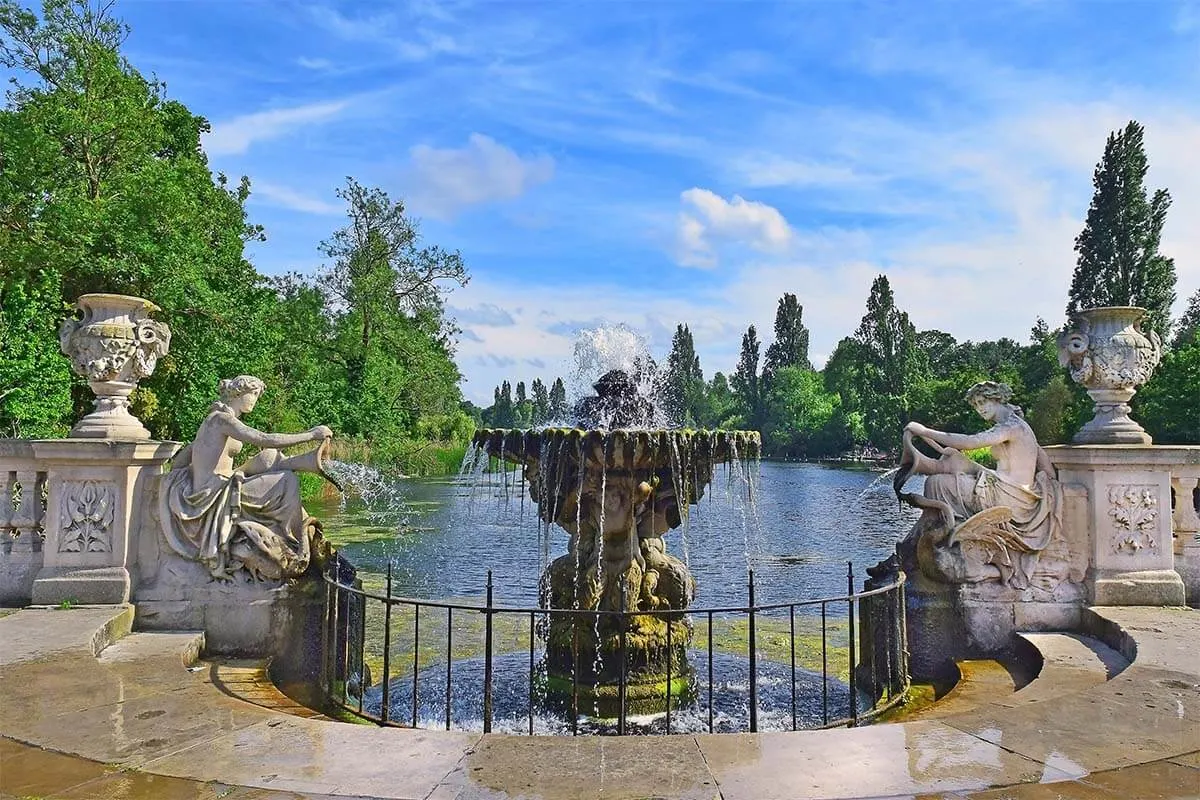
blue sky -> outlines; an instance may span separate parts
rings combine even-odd
[[[787,290],[799,295],[818,363],[858,324],[872,277],[883,271],[917,327],[946,330],[960,339],[1024,338],[1038,315],[1059,324],[1074,261],[1072,246],[1091,196],[1091,173],[1109,131],[1134,117],[1146,125],[1151,187],[1167,186],[1174,197],[1162,248],[1176,259],[1181,302],[1200,285],[1200,4],[1159,2],[879,3],[819,2],[493,2],[343,3],[126,0],[116,10],[134,29],[125,49],[135,66],[166,81],[168,93],[214,124],[205,144],[214,169],[252,178],[251,214],[270,237],[250,254],[264,273],[317,269],[319,241],[341,225],[344,212],[333,192],[348,175],[404,199],[428,242],[461,250],[474,277],[448,301],[464,332],[458,351],[467,397],[487,403],[498,380],[566,375],[575,330],[604,320],[641,329],[657,354],[665,354],[676,322],[690,323],[706,374],[733,368],[744,327],[753,322],[768,341],[777,299]]]

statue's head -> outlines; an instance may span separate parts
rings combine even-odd
[[[251,411],[265,388],[265,383],[257,377],[248,375],[243,375],[220,381],[218,391],[220,398],[223,403],[244,413]]]
[[[1010,406],[1009,401],[1014,393],[1007,383],[988,381],[975,383],[965,394],[965,400],[987,419],[994,419],[994,414],[987,413],[989,406]]]

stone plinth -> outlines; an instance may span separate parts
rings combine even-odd
[[[180,443],[157,441],[119,441],[99,439],[61,439],[30,442],[38,469],[45,472],[47,491],[43,528],[42,567],[32,585],[32,604],[51,605],[68,601],[81,604],[117,604],[129,602],[136,577],[137,545],[135,540],[145,508],[143,487],[147,479],[161,473],[162,467],[177,451]]]
[[[1063,483],[1083,487],[1087,492],[1086,515],[1077,524],[1086,524],[1091,547],[1087,580],[1088,598],[1093,605],[1184,605],[1186,589],[1174,563],[1172,481],[1174,474],[1193,474],[1200,462],[1200,446],[1076,445],[1046,447]]]

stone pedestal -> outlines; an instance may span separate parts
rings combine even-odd
[[[136,532],[141,528],[141,515],[146,513],[143,487],[147,478],[161,473],[162,467],[177,451],[180,443],[156,441],[119,441],[100,439],[62,439],[30,442],[39,467],[47,476],[47,498],[44,522],[43,564],[32,586],[32,604],[53,605],[68,601],[80,604],[119,604],[129,602],[133,587],[137,554]]]
[[[1200,464],[1200,446],[1075,445],[1047,447],[1047,453],[1058,468],[1060,482],[1083,487],[1087,491],[1086,523],[1091,544],[1087,585],[1089,602],[1094,605],[1184,605],[1185,586],[1174,565],[1171,493],[1172,472]]]

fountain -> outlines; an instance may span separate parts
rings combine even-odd
[[[567,553],[551,562],[541,577],[540,601],[543,608],[626,613],[622,614],[554,614],[545,630],[548,695],[578,698],[578,708],[604,718],[618,715],[621,678],[625,674],[626,712],[633,715],[661,712],[672,697],[686,697],[692,679],[686,655],[693,631],[685,613],[695,593],[695,582],[684,562],[666,551],[663,534],[686,523],[690,506],[699,503],[721,463],[748,474],[746,461],[759,456],[760,438],[757,432],[649,428],[655,414],[654,403],[637,391],[638,379],[622,369],[608,370],[594,385],[596,395],[583,398],[575,408],[580,427],[533,430],[483,429],[474,434],[472,458],[493,458],[516,466],[544,525],[556,524],[570,535]]]

